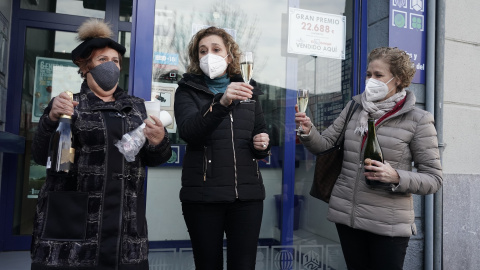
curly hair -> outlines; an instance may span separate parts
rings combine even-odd
[[[237,74],[240,74],[240,67],[239,58],[241,53],[238,44],[234,40],[232,36],[223,29],[212,26],[208,28],[201,30],[194,35],[191,40],[188,46],[188,53],[190,62],[187,69],[187,72],[195,74],[204,74],[200,68],[199,53],[199,42],[204,38],[213,35],[219,36],[223,41],[227,50],[228,54],[232,61],[227,68],[227,73],[229,77],[231,77]]]
[[[410,56],[406,52],[395,47],[380,47],[372,50],[368,57],[368,63],[369,63],[375,60],[381,60],[390,65],[390,71],[394,77],[400,78],[401,84],[397,88],[397,92],[401,91],[405,88],[409,86],[415,74],[416,70],[414,64],[411,60]]]

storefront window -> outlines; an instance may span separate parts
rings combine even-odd
[[[105,14],[106,0],[84,0],[80,1],[76,0],[45,0],[47,1],[39,0],[21,0],[21,5],[19,6],[23,9],[27,9],[31,10],[51,12],[55,13],[81,16],[99,18],[105,18]]]
[[[352,96],[352,53],[353,1],[300,1],[299,8],[326,17],[340,17],[340,24],[344,26],[343,38],[338,47],[340,54],[334,57],[291,52],[288,47],[289,25],[289,1],[268,0],[264,1],[247,0],[240,2],[216,0],[205,0],[194,2],[183,0],[168,2],[156,0],[153,53],[152,98],[161,95],[170,106],[161,107],[173,111],[173,94],[188,65],[187,46],[193,34],[203,27],[214,26],[226,29],[235,39],[242,51],[254,51],[255,63],[253,79],[258,82],[264,93],[260,98],[265,116],[272,147],[272,156],[262,166],[261,170],[266,190],[266,196],[257,259],[257,269],[323,269],[323,264],[329,269],[346,269],[335,227],[326,218],[327,205],[311,197],[309,191],[313,177],[314,159],[300,144],[296,145],[295,164],[284,164],[283,155],[286,144],[292,143],[285,139],[285,123],[286,99],[300,88],[310,89],[310,100],[307,112],[318,129],[322,130],[332,123]],[[185,152],[185,144],[178,136],[175,126],[171,126],[169,132],[173,143],[174,157],[166,167],[149,169],[147,204],[147,218],[149,222],[149,237],[156,248],[150,250],[150,267],[171,264],[181,265],[181,269],[191,269],[193,262],[188,233],[184,222],[178,193],[181,187],[181,157]],[[289,188],[295,189],[292,245],[285,249],[281,242],[282,225],[280,212],[283,174],[286,166],[295,171],[295,179]],[[285,268],[286,258],[291,258],[292,268]]]

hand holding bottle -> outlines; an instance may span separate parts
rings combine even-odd
[[[49,116],[50,120],[54,121],[58,121],[61,115],[65,114],[66,115],[73,115],[74,111],[74,106],[77,106],[79,103],[76,101],[72,101],[71,97],[65,92],[63,92],[53,99],[52,109],[50,111]]]
[[[367,159],[366,158],[365,162],[365,171],[370,171],[364,173],[365,177],[370,180],[374,180],[386,183],[397,184],[399,183],[399,176],[396,170],[387,162],[383,163],[375,160]]]

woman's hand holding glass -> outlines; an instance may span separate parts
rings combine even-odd
[[[303,112],[305,113],[307,109],[309,97],[309,90],[307,89],[298,89],[297,94],[297,112]],[[297,135],[301,135],[301,134],[305,133],[305,131],[302,127],[300,124],[296,130],[297,131]]]
[[[295,113],[295,121],[297,129],[301,129],[304,134],[309,134],[311,129],[312,125],[310,118],[307,116],[305,112],[301,112],[300,113],[299,108],[297,103],[295,106],[296,115]]]
[[[238,82],[233,82],[228,85],[226,90],[224,94],[220,100],[220,103],[224,106],[228,106],[235,100],[245,101],[252,97],[253,91],[252,93],[253,88],[254,87],[246,83]]]

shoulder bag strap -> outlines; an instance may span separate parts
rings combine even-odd
[[[353,114],[356,110],[358,108],[359,104],[352,100],[351,105],[350,103],[349,109],[347,113],[347,116],[345,120],[343,128],[341,134],[337,139],[335,143],[335,147],[339,145],[339,141],[343,142],[344,137],[346,128],[348,123],[350,120]]]

